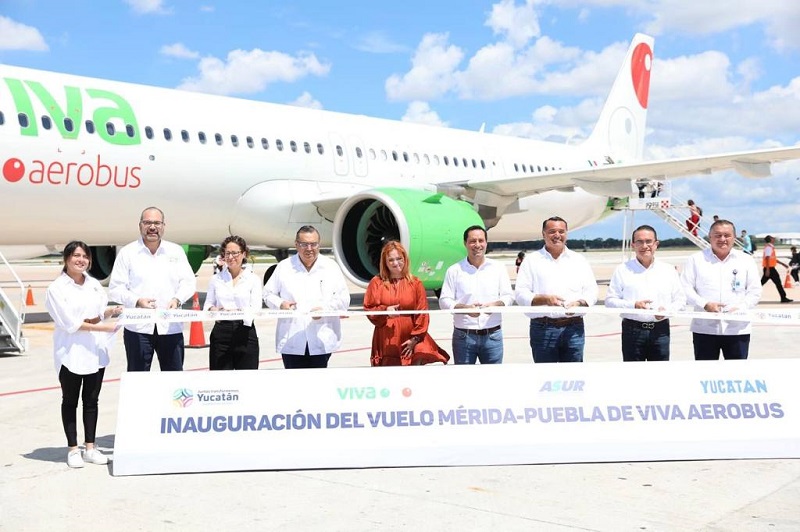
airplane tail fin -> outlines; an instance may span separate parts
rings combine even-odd
[[[584,146],[592,150],[601,152],[603,156],[609,156],[617,163],[638,161],[642,159],[653,54],[654,39],[648,35],[636,34],[633,39],[626,55],[625,61],[619,71],[596,124],[589,138],[585,141]]]

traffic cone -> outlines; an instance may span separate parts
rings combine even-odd
[[[190,327],[190,335],[189,344],[185,347],[192,348],[204,348],[210,346],[206,342],[202,322],[198,321],[192,321]],[[200,310],[199,297],[196,292],[193,298],[192,310]]]
[[[35,304],[32,289],[30,285],[29,285],[27,289],[26,300],[26,306],[34,306]]]
[[[784,288],[788,289],[789,288],[793,288],[793,284],[792,279],[790,272],[787,272],[786,275],[784,284]]]

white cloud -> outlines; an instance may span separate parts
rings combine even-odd
[[[323,109],[323,105],[317,100],[308,92],[304,91],[299,97],[292,102],[289,102],[289,105],[319,110]]]
[[[495,34],[503,35],[511,45],[517,48],[524,46],[531,39],[540,35],[540,27],[537,13],[534,8],[534,0],[526,0],[525,4],[517,6],[514,0],[501,0],[501,2],[494,4],[485,25],[491,27]]]
[[[409,50],[407,46],[395,42],[382,32],[374,31],[363,36],[355,46],[355,48],[361,51],[378,54],[387,54],[407,52]]]
[[[409,105],[402,119],[405,122],[410,122],[434,126],[441,126],[445,127],[449,124],[442,120],[436,112],[432,110],[427,102],[419,101],[412,101]]]
[[[385,84],[387,95],[390,100],[429,100],[440,96],[453,88],[455,82],[453,75],[464,54],[461,48],[448,44],[448,34],[426,34],[423,38],[413,56],[411,70],[402,76],[396,74],[389,77]]]
[[[180,89],[226,95],[255,93],[264,90],[269,84],[277,82],[293,82],[308,75],[325,76],[330,70],[330,65],[321,62],[314,54],[300,53],[294,56],[280,52],[255,49],[250,51],[242,50],[230,51],[225,61],[215,57],[206,57],[200,60],[198,67],[201,75],[184,79],[180,85]]]
[[[174,43],[174,44],[162,46],[158,53],[166,56],[181,59],[196,59],[200,57],[200,53],[189,49],[182,43]]]
[[[49,51],[48,46],[38,29],[15,21],[9,18],[0,15],[0,50]]]
[[[130,6],[134,12],[141,14],[168,14],[172,10],[164,6],[163,0],[123,0]]]

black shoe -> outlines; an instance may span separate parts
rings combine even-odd
[[[793,302],[793,300],[788,298],[784,298],[779,302],[784,303],[789,303]]]

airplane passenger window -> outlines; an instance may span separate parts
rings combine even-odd
[[[423,160],[426,165],[429,165],[430,163],[430,159],[427,153],[423,155]]]
[[[388,157],[387,158],[387,153],[385,150],[381,150],[381,157],[383,161],[386,161]]]
[[[46,116],[42,116],[41,120],[43,128],[47,130],[51,129],[52,123],[50,117]]]
[[[294,140],[290,141],[290,148],[292,152],[297,152],[297,144]]]
[[[254,146],[254,141],[252,137],[248,136],[247,135],[246,140],[247,145],[249,148],[253,148]]]
[[[375,160],[376,158],[376,153],[374,149],[370,147],[369,152],[370,159]]]
[[[481,168],[484,169],[486,168],[484,160],[480,160]]]
[[[409,162],[409,157],[407,153],[407,152],[403,152],[403,158],[405,162]]]
[[[135,137],[135,131],[133,125],[129,124],[127,124],[126,127],[126,131],[127,135],[131,138]]]
[[[320,143],[318,143],[317,146],[317,150],[320,155],[322,155],[324,152],[324,148],[322,144]]]
[[[339,157],[342,157],[343,155],[343,150],[341,146],[337,144],[336,148],[336,152]]]
[[[398,161],[398,155],[396,151],[392,151],[392,157],[394,161]]]
[[[19,123],[22,128],[27,128],[29,124],[28,118],[26,114],[24,113],[19,113],[18,115],[18,119]]]
[[[266,138],[262,138],[261,141],[262,147],[265,151],[266,150],[269,148],[269,143],[267,139]]]
[[[476,160],[474,159],[471,160],[473,168],[476,168],[477,167]]]
[[[525,164],[522,164],[522,169],[523,173],[527,173],[527,168]]]
[[[362,158],[363,157],[363,153],[360,147],[356,147],[356,149],[355,151],[358,158]]]
[[[438,155],[434,155],[433,158],[434,164],[438,166],[439,164],[439,159]]]
[[[468,165],[467,159],[466,158],[462,158],[462,162],[464,167],[467,167]]]
[[[448,166],[449,166],[449,158],[446,156],[444,156],[443,159],[445,165]]]
[[[221,134],[217,133],[216,132],[215,137],[216,144],[221,146],[223,143],[223,139]]]
[[[165,140],[170,141],[171,141],[172,137],[172,134],[170,129],[168,128],[164,128],[163,131],[164,136]]]
[[[541,166],[537,166],[538,171],[540,172],[542,171]]]
[[[85,125],[87,133],[92,134],[96,133],[95,132],[95,128],[94,124],[92,120],[85,120]]]
[[[312,153],[311,152],[311,147],[309,143],[308,142],[304,142],[304,151],[308,154]]]
[[[232,144],[234,147],[238,147],[239,143],[238,138],[236,135],[231,135],[231,140]]]
[[[184,142],[189,142],[190,139],[188,131],[184,130],[182,130],[181,133],[181,137]]]
[[[453,161],[454,166],[458,167],[459,165],[459,161],[457,157],[455,157],[454,156]]]
[[[276,141],[276,148],[280,151],[284,150],[283,149],[283,144],[282,140],[278,139]]]
[[[416,152],[413,154],[414,162],[418,164],[420,161],[419,155]]]
[[[145,129],[145,134],[148,139],[152,139],[154,138],[154,134],[153,130],[150,126],[146,126]]]
[[[519,172],[519,168],[517,163],[514,163],[514,168],[515,172]]]
[[[201,131],[202,132],[198,132],[198,139],[201,144],[205,144],[207,139],[205,133]]]
[[[106,129],[108,134],[111,136],[115,135],[115,127],[113,123],[109,122],[107,122],[106,125]]]

